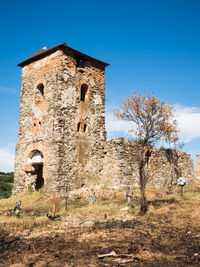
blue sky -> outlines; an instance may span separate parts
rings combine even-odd
[[[0,110],[0,171],[8,171],[13,169],[14,149],[17,139],[17,133],[19,113],[21,72],[17,64],[45,46],[48,48],[60,43],[65,42],[70,46],[87,54],[112,64],[106,69],[106,97],[107,127],[109,138],[126,134],[128,127],[126,123],[112,121],[112,110],[119,106],[121,99],[134,92],[145,91],[149,93],[154,93],[163,100],[176,105],[177,109],[177,118],[180,122],[181,140],[185,142],[184,150],[192,155],[194,160],[196,154],[200,153],[200,37],[200,0],[164,0],[116,1],[110,0],[94,1],[34,0],[0,0],[1,15],[0,20],[1,39],[0,60],[0,97],[1,101]]]

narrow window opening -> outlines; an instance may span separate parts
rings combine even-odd
[[[42,83],[38,85],[37,88],[39,92],[43,97],[44,95],[44,85]]]
[[[82,84],[81,89],[81,99],[79,100],[84,101],[85,101],[86,95],[88,90],[88,86],[86,84]]]
[[[77,126],[77,132],[81,131],[80,130],[80,121]]]
[[[39,120],[38,126],[39,124],[39,128],[41,128],[41,122]]]
[[[87,126],[87,124],[84,124],[83,131],[86,132]]]

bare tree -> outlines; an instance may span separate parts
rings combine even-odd
[[[178,133],[177,124],[173,114],[174,112],[174,106],[167,104],[163,101],[153,95],[149,96],[141,93],[137,94],[135,93],[124,100],[121,105],[121,109],[116,110],[114,114],[116,118],[120,119],[134,122],[134,127],[130,131],[133,137],[133,140],[139,144],[139,154],[138,158],[139,170],[139,175],[141,195],[141,201],[140,214],[144,215],[148,209],[148,205],[145,192],[147,183],[149,178],[148,172],[146,171],[150,155],[151,155],[153,145],[154,145],[159,141],[163,140],[169,143],[177,143],[178,139]]]

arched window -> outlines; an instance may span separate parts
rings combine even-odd
[[[82,84],[81,87],[81,94],[80,99],[81,101],[85,101],[86,99],[86,95],[88,91],[88,87],[87,84]]]
[[[40,95],[44,96],[44,85],[41,83],[37,85],[37,88],[40,94]]]
[[[33,150],[29,155],[28,159],[28,163],[35,164],[43,163],[43,154],[38,150]]]

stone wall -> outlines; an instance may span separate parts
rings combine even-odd
[[[130,142],[126,142],[122,137],[118,139],[114,139],[108,142],[105,147],[105,156],[103,160],[103,168],[101,174],[101,182],[104,184],[123,189],[129,185],[138,187],[139,183],[139,173],[138,156],[139,146],[135,144]],[[175,150],[165,149],[158,149],[154,148],[148,163],[149,183],[152,187],[169,186],[176,184],[177,180],[180,176],[186,177],[189,184],[193,183],[195,180],[195,172],[193,162],[189,154]]]
[[[62,51],[58,51],[55,53],[40,60],[29,64],[22,69],[22,81],[21,90],[20,111],[20,115],[18,137],[18,142],[16,146],[15,169],[14,187],[13,191],[15,194],[28,189],[29,186],[32,180],[31,168],[27,166],[29,155],[31,155],[32,151],[38,150],[43,154],[44,158],[43,165],[44,165],[43,174],[44,181],[47,188],[50,180],[55,181],[50,177],[58,178],[58,145],[55,141],[57,137],[57,130],[56,125],[54,103],[57,99],[58,92],[54,89],[57,85],[57,77],[58,73],[63,72],[62,59]],[[43,84],[43,95],[38,91],[37,87],[39,84]],[[39,130],[39,121],[41,125]]]
[[[151,176],[152,176],[151,181],[152,185],[156,186],[165,185],[169,186],[177,184],[177,179],[180,177],[185,177],[187,180],[189,185],[195,182],[195,171],[193,162],[189,154],[172,149],[154,149],[149,161],[149,168]]]
[[[138,160],[137,162],[138,154],[138,146],[136,145],[125,142],[124,138],[119,138],[117,139],[113,139],[106,143],[105,150],[105,156],[103,159],[103,168],[101,172],[101,182],[107,185],[114,187],[121,188],[125,187],[129,184],[133,185],[137,185],[139,176],[138,173]]]
[[[197,159],[196,170],[196,176],[199,180],[200,178],[200,155],[197,155]]]

